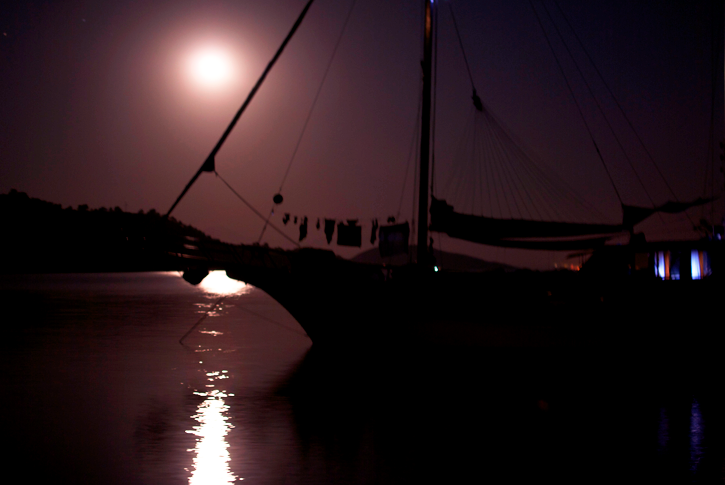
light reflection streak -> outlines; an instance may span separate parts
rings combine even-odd
[[[658,434],[658,450],[661,454],[665,452],[669,441],[669,421],[666,410],[663,406],[660,410],[660,414]]]
[[[195,392],[193,394],[207,398],[197,407],[197,413],[192,416],[199,424],[186,432],[197,436],[195,448],[186,451],[197,453],[192,462],[194,469],[189,479],[189,485],[199,485],[230,484],[243,479],[235,476],[231,471],[229,466],[231,458],[228,450],[229,446],[226,440],[226,436],[233,427],[229,422],[227,414],[229,407],[225,402],[225,398],[234,395],[219,389],[211,389],[205,392]],[[211,380],[228,378],[227,371],[220,372],[209,372],[205,375]],[[215,387],[208,384],[204,387]]]
[[[215,336],[223,335],[223,332],[216,331],[212,331],[200,330],[199,333],[206,334],[210,335]]]
[[[703,452],[702,445],[702,417],[699,404],[697,400],[693,400],[691,408],[690,433],[690,470],[694,472],[697,470]]]

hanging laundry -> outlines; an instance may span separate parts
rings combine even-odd
[[[361,247],[362,233],[362,227],[357,225],[357,220],[348,220],[347,224],[340,222],[337,227],[338,231],[338,235],[337,244],[341,246],[348,246]]]
[[[387,257],[405,253],[406,255],[409,249],[408,244],[410,232],[409,224],[407,222],[389,226],[381,226],[379,229],[379,236],[380,240],[379,244],[380,256]]]
[[[319,230],[321,226],[320,223],[320,218],[317,218],[316,229]]]
[[[333,219],[325,219],[325,224],[324,231],[328,244],[330,244],[331,243],[335,227],[335,220]]]
[[[283,224],[285,225],[289,222],[290,218],[290,214],[289,213],[285,213],[282,220]]]
[[[378,221],[377,219],[373,219],[372,224],[372,231],[370,239],[370,243],[374,245],[377,238],[378,225]]]
[[[308,218],[306,217],[305,216],[302,222],[299,227],[299,232],[300,232],[299,236],[299,240],[300,242],[306,238],[307,234],[307,230]]]

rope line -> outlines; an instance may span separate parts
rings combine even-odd
[[[486,176],[486,185],[488,193],[488,210],[490,215],[493,216],[493,203],[492,199],[493,189],[491,185],[493,180],[493,176],[491,164],[485,162],[487,158],[484,158],[484,165]],[[487,143],[482,143],[482,151],[488,154],[487,160],[491,160],[493,157],[493,149],[492,144],[490,138],[483,141]],[[472,111],[475,117],[475,108],[473,108]]]
[[[300,134],[284,175],[280,184],[278,191],[281,193],[283,186],[287,178],[307,128],[315,107],[323,88],[334,60],[354,8],[357,0],[353,0],[347,14],[333,50],[330,59],[329,59],[321,82],[316,93]]]
[[[418,157],[420,130],[422,103],[422,83],[420,83],[419,90],[419,94],[418,98],[419,100],[415,126],[408,158],[408,162],[406,166],[405,174],[403,180],[403,186],[401,192],[398,209],[396,214],[396,218],[399,219],[401,213],[410,165],[416,161]]]
[[[578,102],[568,79],[552,45],[548,35],[544,28],[540,17],[531,0],[528,1],[534,13],[538,23],[544,35],[546,41],[555,59],[557,65],[565,81],[567,87],[571,95],[578,112],[586,129],[595,148],[597,154],[607,175],[620,203],[620,204],[624,204],[620,193],[616,186],[609,170],[606,164],[595,140],[591,129],[584,116],[582,109]]]
[[[437,75],[438,27],[438,8],[432,8],[433,22],[433,80],[432,92],[431,147],[431,160],[430,164],[431,168],[430,181],[430,194],[435,194],[435,164],[436,146],[436,116],[437,94]]]
[[[715,104],[719,63],[718,62],[720,52],[719,43],[716,39],[722,39],[722,34],[719,27],[720,23],[716,20],[718,16],[716,4],[712,3],[711,30],[711,65],[710,69],[711,73],[711,110],[708,143],[708,149],[705,156],[703,186],[703,194],[707,194],[707,190],[708,174],[710,179],[710,194],[715,195],[715,136],[714,132],[715,126]],[[710,204],[710,220],[713,224],[715,220],[715,204]],[[701,213],[701,219],[706,219],[706,206],[702,206]]]
[[[658,173],[676,201],[680,201],[674,191],[667,181],[653,157],[629,118],[596,65],[584,45],[557,1],[555,0],[554,3],[564,19],[593,68],[622,115]]]
[[[266,77],[281,55],[287,45],[301,24],[311,5],[314,0],[309,0],[298,17],[292,28],[287,35],[271,60],[239,109],[217,143],[201,166],[182,191],[164,217],[168,219],[171,213],[198,178],[202,172],[210,172],[215,170],[215,157],[225,142],[227,138],[263,83]]]
[[[255,214],[263,220],[266,218],[255,208],[238,193],[221,175],[220,176],[216,170],[214,172],[219,179],[234,193],[237,197],[241,201]],[[288,236],[281,230],[271,223],[267,223],[271,227],[286,239],[291,242],[297,247],[301,247],[299,243]]]
[[[583,198],[568,184],[563,180],[554,177],[555,172],[551,170],[545,171],[538,165],[546,165],[538,159],[535,163],[524,149],[525,145],[521,142],[515,140],[511,132],[501,120],[497,119],[494,113],[487,109],[486,112],[494,129],[500,138],[506,139],[508,144],[517,155],[524,165],[536,173],[532,178],[539,182],[543,181],[548,183],[551,188],[550,193],[557,197],[572,201],[586,209],[592,214],[602,219],[607,219],[599,210]]]
[[[305,133],[317,102],[330,70],[345,31],[357,0],[353,0],[349,9],[341,30],[334,47],[330,58],[325,69],[324,74],[307,115],[289,162],[277,192],[281,193],[284,184],[289,174],[292,165],[295,159]],[[271,217],[274,213],[274,205],[270,210],[269,216],[265,219],[265,223],[258,239],[258,244],[262,240],[268,224]]]
[[[484,176],[484,172],[486,164],[485,162],[486,158],[482,156],[484,148],[483,140],[475,145],[475,151],[474,156],[476,160],[480,160],[480,163],[476,163],[476,167],[478,172],[478,192],[480,209],[480,213],[484,215],[484,182],[487,177]],[[473,115],[476,116],[475,110]]]
[[[215,171],[216,176],[231,190],[233,194],[260,218],[264,221],[264,216],[245,199],[241,195],[220,175]],[[282,236],[286,239],[294,244],[299,248],[302,247],[298,242],[288,236],[279,228],[270,222],[268,226],[276,231]],[[380,217],[365,217],[361,218],[359,217],[356,219],[371,219],[369,220],[378,219],[385,219]],[[314,219],[316,216],[311,216],[310,219]],[[360,227],[366,227],[363,223]],[[338,221],[341,219],[336,219],[334,220]]]
[[[472,74],[467,58],[456,20],[453,10],[452,4],[449,2],[448,4],[451,15],[453,22],[454,28],[456,32],[459,43],[469,77],[471,84],[472,89],[475,94],[475,87],[473,78]]]
[[[530,191],[526,190],[523,190],[523,196],[519,195],[522,199],[522,204],[524,208],[531,207],[538,218],[542,220],[542,216],[538,209],[538,205],[534,203],[533,199],[531,198]],[[511,170],[517,182],[517,187],[526,187],[520,173],[521,171],[520,164],[510,163]],[[525,201],[527,198],[530,204],[526,204]],[[529,213],[529,217],[532,217],[531,213]],[[524,166],[524,172],[525,170],[525,164]]]
[[[506,161],[507,163],[503,164],[504,171],[506,178],[509,187],[513,187],[512,199],[517,211],[522,219],[525,215],[521,208],[517,199],[521,199],[523,204],[523,198],[521,195],[521,191],[520,184],[515,184],[513,179],[515,175],[514,169],[516,164],[514,164],[510,152],[507,151],[505,155]],[[527,213],[528,217],[531,217],[530,213]]]
[[[309,336],[306,333],[290,328],[283,324],[267,317],[263,315],[250,310],[242,306],[236,306],[238,309],[248,313],[280,327],[295,334],[307,337]]]
[[[216,309],[217,307],[226,297],[222,296],[214,302],[199,320],[179,339],[179,343],[183,346],[183,341],[206,319],[210,312]]]
[[[608,118],[604,112],[590,85],[579,66],[568,45],[565,41],[557,25],[553,20],[549,11],[545,4],[542,1],[542,6],[554,28],[554,29],[565,48],[574,65],[597,108],[623,154],[625,159],[635,175],[636,178],[653,207],[656,205],[653,199],[649,193],[640,175],[634,166],[629,156],[623,146],[618,136],[612,126]]]
[[[606,220],[606,216],[590,204],[565,182],[556,177],[553,171],[545,171],[541,163],[528,155],[521,142],[515,140],[500,120],[487,108],[481,114],[471,106],[471,115],[464,127],[453,160],[451,171],[447,174],[443,192],[455,207],[491,217],[529,217],[540,220],[579,221],[585,222],[595,218]]]

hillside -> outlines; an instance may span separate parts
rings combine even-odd
[[[0,246],[5,261],[0,272],[11,273],[152,271],[177,269],[178,261],[172,261],[159,248],[159,244],[171,238],[214,240],[203,232],[172,218],[165,219],[153,209],[147,212],[128,213],[118,207],[91,209],[85,204],[72,208],[30,197],[25,193],[12,190],[7,194],[0,194],[0,221],[3,233]],[[445,270],[460,271],[487,271],[499,269],[513,269],[513,267],[459,254],[435,251],[434,255],[439,266]],[[356,256],[351,260],[364,263],[402,265],[408,263],[410,257],[404,254],[382,259],[378,248],[373,248]],[[415,256],[416,248],[411,247],[412,255]]]
[[[12,190],[7,194],[0,194],[0,220],[3,236],[0,240],[0,250],[4,256],[3,273],[79,272],[174,270],[159,251],[153,251],[149,242],[159,237],[178,236],[201,239],[211,239],[201,231],[171,218],[165,219],[156,211],[133,213],[125,212],[118,208],[89,209],[87,205],[81,205],[76,209],[30,197],[25,193]]]

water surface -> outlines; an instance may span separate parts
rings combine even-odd
[[[588,349],[422,349],[383,355],[374,349],[345,359],[316,350],[291,316],[267,295],[253,287],[190,286],[175,273],[134,274],[8,275],[0,276],[4,314],[2,410],[6,431],[5,462],[9,471],[21,470],[23,482],[128,484],[333,483],[528,482],[534,480],[580,483],[627,481],[689,483],[722,482],[725,435],[722,358],[688,349],[612,349],[594,352]],[[179,340],[198,322],[181,344]]]

